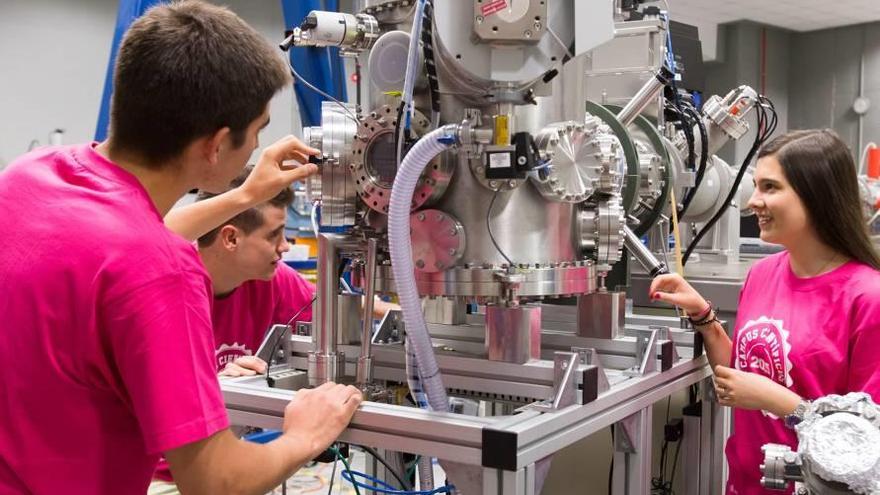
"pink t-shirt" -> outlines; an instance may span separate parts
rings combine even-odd
[[[246,282],[224,297],[215,297],[212,314],[214,331],[216,365],[219,373],[229,363],[240,357],[255,354],[267,331],[273,324],[285,324],[302,308],[310,302],[315,292],[315,286],[284,263],[279,263],[272,281],[252,280]],[[168,464],[163,458],[159,464],[154,475],[155,479],[169,481],[173,480]],[[311,321],[312,308],[309,304],[294,321]]]
[[[764,375],[789,388],[806,399],[816,399],[825,395],[861,391],[871,394],[875,401],[880,400],[880,361],[876,358],[880,349],[880,273],[869,266],[852,261],[828,273],[810,278],[799,278],[791,271],[788,253],[784,251],[756,263],[750,271],[741,293],[733,342],[731,367]],[[760,466],[763,462],[762,445],[768,443],[787,444],[796,450],[797,440],[795,432],[785,427],[783,418],[776,418],[764,412],[734,409],[734,433],[727,442],[726,450],[730,474],[727,486],[727,495],[780,494],[760,487]]]
[[[224,297],[214,297],[213,318],[216,361],[218,372],[239,357],[254,354],[259,347],[268,329],[275,324],[285,324],[301,309],[310,302],[316,290],[314,286],[286,264],[280,262],[271,281],[253,280],[246,282]],[[311,321],[312,309],[310,304],[297,317],[296,321]]]
[[[210,281],[193,246],[165,228],[161,217],[136,177],[100,156],[91,144],[45,149],[23,156],[0,174],[0,228],[5,234],[0,253],[0,359],[6,371],[0,384],[0,493],[144,494],[160,453],[200,440],[229,426],[216,375],[210,319]]]

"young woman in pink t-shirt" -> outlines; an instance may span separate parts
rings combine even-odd
[[[807,401],[831,394],[864,391],[880,402],[880,362],[875,357],[880,345],[880,261],[869,237],[861,207],[856,171],[850,150],[834,132],[829,130],[794,131],[771,141],[760,151],[754,178],[756,187],[748,205],[758,216],[761,240],[785,246],[786,250],[754,264],[742,288],[732,340],[716,319],[710,303],[677,274],[660,276],[651,283],[651,298],[683,308],[703,337],[709,361],[715,372],[716,393],[721,404],[734,408],[734,432],[726,446],[729,467],[728,494],[773,494],[760,486],[761,446],[766,443],[781,443],[796,447],[797,438],[790,426],[804,410]]]

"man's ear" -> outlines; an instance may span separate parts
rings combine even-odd
[[[227,139],[231,132],[230,127],[223,127],[207,138],[204,142],[203,154],[211,165],[217,165],[220,160],[220,155],[222,151],[225,151],[223,146],[229,146],[229,142]]]
[[[220,228],[219,236],[218,236],[223,247],[228,250],[232,251],[236,250],[241,240],[241,233],[239,229],[232,225],[227,224]]]

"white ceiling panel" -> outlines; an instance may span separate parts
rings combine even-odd
[[[740,20],[749,20],[772,25],[796,31],[809,31],[867,22],[880,21],[880,0],[693,0],[668,0],[671,17],[687,23],[686,19],[698,20],[708,23],[720,24]]]
[[[669,6],[670,16],[673,20],[695,25],[699,28],[703,47],[704,58],[708,61],[717,59],[717,25],[742,20],[748,20],[800,32],[811,31],[863,23],[880,21],[880,0],[666,0]]]

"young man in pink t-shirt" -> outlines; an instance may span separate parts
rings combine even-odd
[[[212,280],[214,295],[212,314],[218,371],[224,376],[239,376],[265,372],[266,363],[253,356],[271,325],[288,323],[297,313],[296,321],[311,322],[312,312],[311,302],[316,290],[315,286],[281,261],[283,254],[290,249],[284,233],[288,207],[293,199],[293,190],[286,188],[270,200],[246,209],[198,237],[199,254]],[[190,235],[207,228],[207,224],[199,225],[201,219],[193,218],[192,210],[203,206],[207,201],[221,200],[241,187],[252,174],[252,166],[247,168],[231,183],[229,191],[223,194],[200,193],[197,203],[175,212],[174,228],[181,230],[182,235]],[[374,314],[380,318],[387,310],[398,307],[377,298],[374,304]]]
[[[281,261],[283,253],[290,249],[284,234],[288,207],[293,199],[293,190],[285,188],[271,199],[243,210],[230,219],[224,219],[218,227],[207,230],[218,223],[219,213],[228,214],[233,208],[223,211],[220,205],[240,190],[257,171],[250,165],[230,184],[229,190],[219,195],[201,192],[196,203],[176,209],[166,217],[166,223],[186,237],[198,235],[199,254],[212,281],[213,295],[212,320],[214,331],[216,365],[219,375],[228,377],[249,376],[266,372],[267,364],[254,355],[271,325],[288,323],[296,315],[296,321],[311,321],[315,286]],[[377,299],[374,303],[374,315],[380,317],[399,306]],[[153,478],[166,482],[171,481],[171,474],[163,461]],[[157,482],[150,489],[163,487],[168,491],[172,488]],[[241,209],[250,204],[238,202]]]
[[[268,121],[267,103],[289,80],[285,64],[256,32],[228,10],[196,1],[155,7],[133,24],[118,50],[109,137],[106,142],[45,149],[18,158],[0,176],[0,226],[6,234],[0,253],[0,315],[0,360],[15,373],[5,373],[0,400],[0,493],[145,493],[159,455],[165,453],[182,493],[265,493],[332,442],[347,423],[361,399],[357,389],[331,384],[299,393],[286,409],[284,434],[272,444],[254,445],[238,440],[232,435],[217,381],[211,320],[211,282],[193,246],[163,226],[163,216],[187,189],[223,187],[237,174],[257,145],[257,133]],[[240,193],[249,200],[267,200],[292,181],[316,171],[311,165],[288,171],[281,164],[311,151],[291,137],[266,148],[259,159],[260,178]]]

